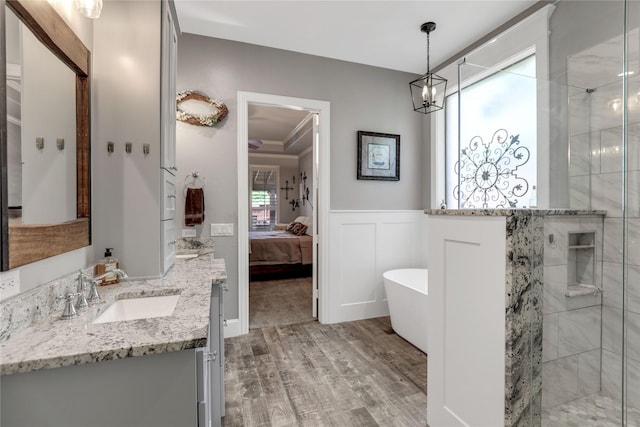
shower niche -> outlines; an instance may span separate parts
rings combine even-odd
[[[586,295],[593,295],[602,292],[596,285],[596,231],[588,231],[586,232],[568,232],[568,268],[567,289],[564,295],[568,298]]]

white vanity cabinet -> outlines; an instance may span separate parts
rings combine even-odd
[[[162,254],[163,273],[166,273],[169,268],[175,263],[176,255],[176,223],[175,219],[161,221],[162,245]]]
[[[161,217],[161,255],[162,261],[161,270],[162,274],[166,273],[169,268],[175,263],[176,247],[176,209],[177,197],[175,181],[175,176],[170,174],[167,170],[161,169],[162,186],[161,184],[162,194]]]
[[[177,197],[175,181],[175,177],[165,170],[162,170],[162,178],[163,182],[162,184],[163,200],[161,216],[161,221],[171,220],[176,218],[176,207]]]

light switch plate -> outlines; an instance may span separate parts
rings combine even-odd
[[[20,289],[20,279],[19,270],[12,270],[4,272],[0,272],[0,301],[11,297],[19,293]]]
[[[186,228],[182,229],[182,236],[183,238],[192,237],[196,237],[196,229],[194,228]]]
[[[234,227],[232,223],[230,224],[211,224],[211,236],[233,236],[234,232]]]

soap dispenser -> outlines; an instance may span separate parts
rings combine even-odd
[[[104,255],[104,259],[101,260],[96,264],[95,271],[96,276],[115,269],[119,268],[119,264],[117,258],[112,256],[112,252],[113,248],[106,248]],[[106,285],[115,284],[119,283],[119,279],[118,275],[114,273],[110,275],[105,276],[100,285]]]

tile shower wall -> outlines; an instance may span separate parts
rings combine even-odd
[[[570,99],[570,208],[606,209],[602,261],[602,285],[604,291],[602,305],[602,361],[601,392],[617,400],[621,398],[623,371],[622,349],[623,319],[626,337],[627,399],[628,405],[640,409],[640,122],[640,78],[636,75],[628,79],[628,107],[627,146],[623,145],[622,79],[610,83],[610,76],[615,75],[622,69],[621,56],[622,37],[618,37],[586,50],[568,59],[569,84],[593,88],[592,92],[576,92]],[[635,29],[629,33],[628,50],[631,59],[638,59],[640,31]],[[598,58],[599,67],[584,67],[594,56]],[[622,203],[625,174],[627,195],[626,205]],[[623,230],[623,206],[626,219],[626,234]],[[624,152],[626,147],[626,169]],[[623,283],[623,270],[626,276]]]
[[[576,264],[570,255],[569,240],[570,233],[584,233],[595,232],[595,247],[591,255],[595,266],[595,276],[591,279],[596,287],[601,288],[602,278],[602,252],[603,220],[601,216],[574,217],[558,216],[546,216],[544,222],[544,275],[543,298],[543,379],[542,408],[546,409],[599,391],[601,386],[601,293],[569,297],[565,296],[571,277],[576,277]]]

